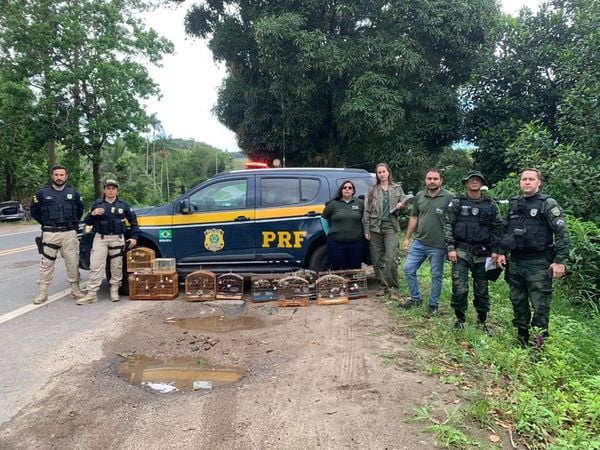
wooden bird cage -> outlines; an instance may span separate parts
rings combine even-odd
[[[350,270],[343,270],[320,273],[319,275],[322,276],[329,274],[341,276],[346,279],[348,286],[348,295],[349,299],[362,298],[367,298],[368,296],[366,271],[363,269],[354,269]]]
[[[138,247],[130,250],[127,253],[126,262],[127,260],[127,272],[131,273],[134,272],[146,272],[150,273],[152,270],[155,257],[155,253],[153,249],[142,247]]]
[[[293,276],[288,276],[280,279],[279,282],[279,294],[280,296],[277,301],[277,307],[300,306],[309,306],[310,298],[309,282],[304,278]]]
[[[200,270],[191,273],[186,277],[185,284],[185,300],[190,302],[203,301],[211,301],[216,299],[216,276],[213,272]]]
[[[349,302],[348,291],[348,284],[346,279],[341,276],[333,274],[327,274],[318,278],[316,282],[317,296],[317,305],[347,304]]]
[[[129,281],[129,296],[131,300],[175,300],[178,296],[178,277],[176,272],[169,274],[158,273],[160,274],[140,272],[130,274],[128,279]]]
[[[242,300],[244,284],[243,276],[232,273],[229,273],[218,276],[217,281],[216,300]]]
[[[316,299],[316,281],[318,277],[317,272],[307,269],[300,269],[291,273],[290,275],[295,276],[306,279],[309,283],[309,287],[310,299]]]
[[[279,282],[284,275],[278,274],[268,274],[266,275],[255,275],[251,277],[252,300],[254,302],[276,301],[279,297]]]

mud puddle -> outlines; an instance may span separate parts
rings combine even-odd
[[[175,358],[167,360],[159,360],[142,355],[130,356],[118,366],[117,371],[118,375],[129,383],[145,387],[161,393],[167,393],[179,391],[189,392],[197,390],[209,390],[213,388],[234,383],[241,379],[245,373],[245,369],[222,367],[213,367],[203,358]]]
[[[192,330],[223,333],[235,331],[251,330],[265,327],[265,322],[258,318],[250,316],[234,317],[229,317],[221,315],[213,315],[213,316],[189,318],[168,318],[165,322],[186,330]]]

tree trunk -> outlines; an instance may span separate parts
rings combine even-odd
[[[100,178],[100,154],[101,148],[94,148],[94,155],[92,159],[93,182],[94,188],[95,198],[100,198],[102,195],[101,183]]]
[[[53,139],[48,142],[47,146],[48,170],[56,164],[56,143]]]

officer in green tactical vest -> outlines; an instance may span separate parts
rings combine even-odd
[[[444,238],[448,254],[448,259],[452,264],[452,290],[451,307],[455,310],[456,321],[453,327],[455,331],[462,328],[466,320],[466,312],[468,305],[468,275],[471,271],[473,282],[473,303],[477,313],[477,325],[487,333],[486,319],[490,308],[488,289],[488,281],[485,265],[486,258],[490,256],[494,262],[499,257],[498,246],[503,233],[502,219],[496,202],[492,199],[483,195],[481,189],[485,183],[484,177],[480,171],[470,171],[462,181],[466,189],[466,194],[456,196],[449,205],[446,214],[444,230]]]
[[[507,216],[507,231],[501,241],[501,254],[498,258],[499,266],[504,267],[507,261],[505,254],[509,254],[506,277],[510,288],[510,296],[514,313],[513,325],[517,328],[519,341],[524,347],[529,345],[529,329],[533,326],[543,331],[534,338],[534,346],[540,347],[548,335],[550,307],[552,292],[552,281],[565,275],[565,263],[569,255],[570,237],[566,221],[561,208],[553,198],[539,192],[542,182],[542,175],[537,169],[527,168],[522,171],[520,177],[520,187],[522,195],[514,197],[510,200]],[[530,302],[533,307],[533,316],[530,309]]]

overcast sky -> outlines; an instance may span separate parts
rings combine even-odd
[[[162,8],[146,16],[146,23],[175,44],[175,53],[164,58],[163,68],[149,67],[151,76],[160,86],[163,97],[159,100],[153,100],[148,103],[148,113],[156,113],[164,128],[167,135],[185,139],[192,138],[199,142],[204,142],[218,148],[229,151],[238,151],[235,134],[220,124],[210,111],[217,101],[217,91],[225,74],[224,66],[215,63],[205,41],[186,37],[183,24],[185,12],[194,1],[189,0],[177,8]],[[511,14],[515,14],[525,5],[534,10],[542,0],[502,0],[503,10]]]

